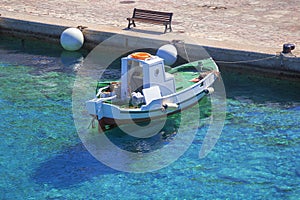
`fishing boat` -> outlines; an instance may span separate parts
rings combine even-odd
[[[135,52],[121,59],[121,78],[117,81],[99,81],[97,84],[95,97],[93,99],[86,101],[86,107],[88,112],[93,118],[98,120],[99,127],[103,129],[108,125],[117,125],[143,122],[156,119],[176,113],[194,105],[206,95],[213,92],[212,84],[214,83],[219,75],[218,67],[212,58],[208,58],[191,62],[172,68],[164,65],[164,58],[144,52]]]

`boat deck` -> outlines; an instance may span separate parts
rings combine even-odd
[[[189,80],[192,80],[194,78],[198,77],[199,75],[199,73],[197,72],[190,72],[186,71],[188,72],[180,72],[173,74],[175,79],[176,87],[176,92],[177,92],[194,84],[195,83]]]

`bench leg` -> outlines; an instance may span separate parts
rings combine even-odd
[[[165,25],[165,29],[164,33],[168,32],[167,31],[168,29],[171,33],[172,31],[172,29],[171,24],[166,24]],[[167,26],[169,25],[169,27]]]
[[[130,29],[130,26],[133,25],[133,27],[136,27],[134,20],[133,19],[131,23],[129,19],[128,22],[129,20],[128,25],[128,27],[126,28]]]
[[[166,32],[168,28],[167,29],[167,25],[166,23],[164,33],[166,33]]]
[[[131,24],[129,19],[128,22],[128,27],[126,28],[130,29]]]

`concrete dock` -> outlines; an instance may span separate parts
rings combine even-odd
[[[158,0],[152,1],[142,0],[129,1],[115,0],[74,0],[70,1],[64,0],[39,1],[33,0],[1,0],[0,11],[3,17],[10,17],[24,20],[67,25],[84,25],[96,30],[119,32],[127,26],[127,22],[126,17],[130,17],[134,7],[139,8],[173,12],[173,31],[179,34],[186,34],[203,40],[203,45],[268,53],[272,54],[282,50],[282,43],[295,43],[296,47],[293,54],[300,56],[300,0],[292,0],[279,2],[274,0],[211,0],[207,1],[191,0]],[[159,34],[163,32],[163,27],[157,25],[143,24],[138,24],[136,29],[151,34]]]
[[[184,0],[167,0],[143,1],[137,0],[133,1],[111,0],[74,0],[70,1],[64,0],[41,1],[29,0],[2,0],[0,7],[1,18],[19,20],[66,27],[87,26],[89,30],[104,32],[106,33],[131,35],[139,33],[147,37],[159,39],[163,39],[174,34],[194,38],[204,46],[212,47],[210,52],[219,51],[215,49],[227,49],[236,55],[236,50],[239,52],[253,52],[254,54],[245,59],[256,59],[264,58],[282,51],[282,47],[284,43],[293,43],[297,47],[291,52],[300,58],[300,0],[293,0],[280,2],[273,0],[218,0],[214,1]],[[163,34],[164,26],[158,25],[137,23],[137,27],[130,30],[126,30],[127,24],[126,18],[131,16],[134,8],[148,9],[162,11],[173,12],[172,33]],[[0,26],[15,26],[14,28],[18,29],[18,24],[14,22],[4,24],[0,22]],[[299,58],[292,59],[293,69],[299,66]],[[231,53],[218,57],[219,61]],[[239,59],[238,53],[235,58]]]

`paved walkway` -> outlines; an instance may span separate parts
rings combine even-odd
[[[270,53],[275,53],[281,51],[283,43],[292,43],[296,44],[296,48],[293,52],[300,58],[300,0],[277,1],[275,0],[210,0],[206,1],[198,0],[133,0],[131,1],[113,0],[46,0],[42,1],[32,0],[1,0],[0,11],[3,17],[8,17],[45,22],[46,23],[67,23],[87,26],[94,29],[121,32],[127,25],[126,17],[132,16],[133,7],[172,12],[174,13],[173,24],[173,32],[180,34],[186,34],[198,38],[206,45],[221,47]],[[149,31],[148,34],[157,34],[163,32],[164,27],[155,25],[137,24],[135,31]],[[150,32],[150,30],[155,31],[159,32]]]

